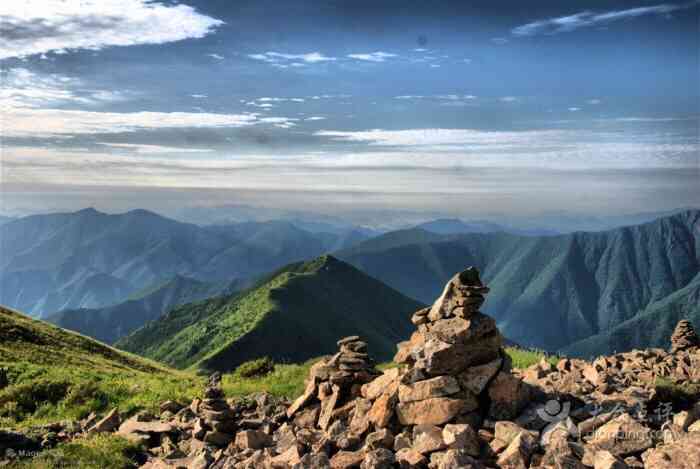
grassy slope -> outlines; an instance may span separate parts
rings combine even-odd
[[[409,335],[413,328],[409,320],[410,314],[422,306],[350,266],[329,256],[324,256],[311,262],[291,265],[247,291],[232,297],[202,302],[176,309],[158,321],[149,324],[118,343],[121,348],[153,358],[178,367],[229,370],[244,362],[266,354],[279,362],[299,363],[315,356],[335,352],[337,339],[345,335],[358,334],[368,341],[373,356],[385,360],[393,355],[396,343]]]
[[[23,426],[65,419],[79,419],[93,411],[101,411],[115,406],[126,413],[141,409],[154,409],[165,399],[177,398],[184,399],[195,395],[201,384],[198,378],[112,348],[94,340],[27,317],[19,313],[0,307],[0,366],[8,370],[10,385],[0,391],[0,426]]]

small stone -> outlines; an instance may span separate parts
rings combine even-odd
[[[361,450],[359,451],[340,451],[335,454],[330,460],[330,465],[332,469],[345,469],[358,468],[364,459],[365,457],[365,452]]]
[[[438,427],[434,425],[427,425],[416,425],[413,429],[413,443],[411,448],[415,451],[422,454],[426,454],[446,448],[447,446],[442,437],[442,430]]]
[[[599,451],[595,453],[594,465],[594,469],[629,469],[628,465],[623,461],[608,451]]]
[[[119,427],[121,420],[118,410],[114,408],[102,419],[96,423],[88,430],[88,434],[92,435],[91,434],[107,432],[111,432],[115,430]]]
[[[463,450],[468,454],[475,457],[478,457],[480,453],[480,442],[478,436],[471,426],[466,424],[446,424],[442,431],[442,439],[449,449],[456,449]]]
[[[242,450],[249,449],[257,450],[272,445],[272,439],[269,435],[257,430],[245,430],[237,433],[235,437],[235,443],[236,447]]]
[[[389,449],[393,449],[394,439],[394,435],[390,430],[386,429],[382,429],[368,434],[366,438],[365,443],[368,449],[375,449],[381,447]]]
[[[395,459],[394,453],[384,448],[378,448],[367,453],[360,466],[361,469],[392,469]]]
[[[401,469],[418,469],[423,468],[427,466],[427,459],[419,452],[409,448],[404,448],[397,451],[395,455],[396,461]]]

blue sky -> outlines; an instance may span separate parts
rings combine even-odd
[[[156,210],[164,192],[179,191],[190,205],[212,203],[197,190],[218,191],[217,201],[236,200],[255,205],[317,206],[318,210],[338,210],[354,204],[378,209],[431,209],[465,217],[556,210],[621,213],[699,205],[699,2],[559,1],[210,1],[148,2],[144,0],[27,0],[0,4],[3,130],[2,177],[5,213],[97,205],[106,210],[148,205]],[[331,206],[318,200],[346,202]]]

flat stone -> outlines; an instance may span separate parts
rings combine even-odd
[[[337,341],[337,346],[340,347],[346,344],[353,342],[360,341],[361,339],[359,336],[355,335],[353,336],[349,336],[341,339]]]
[[[642,456],[643,461],[646,468],[661,469],[697,469],[700,465],[700,432],[691,432],[678,441],[671,444],[662,446],[646,451]]]
[[[449,396],[460,392],[460,387],[456,379],[451,376],[439,376],[427,380],[415,382],[409,385],[400,385],[398,391],[399,401],[403,403],[408,402],[420,401],[431,398]]]
[[[96,423],[88,430],[88,434],[91,434],[107,432],[111,432],[118,428],[120,424],[121,420],[118,410],[114,408],[102,419]]]
[[[423,454],[410,448],[404,448],[397,451],[395,455],[396,461],[401,469],[418,469],[427,467],[428,460]]]
[[[489,412],[489,416],[496,420],[511,420],[515,419],[528,402],[530,397],[529,389],[526,384],[510,373],[506,372],[499,372],[488,387],[488,395],[491,401]]]
[[[332,469],[344,469],[359,468],[365,457],[365,451],[361,450],[359,451],[338,451],[330,460],[330,465]]]
[[[361,391],[362,397],[370,400],[374,400],[378,398],[392,382],[398,380],[400,370],[396,367],[384,371],[382,375],[379,376],[372,381],[362,386]]]
[[[478,406],[476,399],[472,401],[442,397],[438,398],[433,398],[420,401],[396,404],[396,412],[399,420],[402,425],[419,425],[424,424],[441,425],[448,422],[460,413],[475,410]]]
[[[257,430],[246,430],[244,431],[239,431],[235,437],[235,446],[242,450],[251,449],[255,450],[265,448],[263,447],[271,446],[273,442],[271,436]]]
[[[597,451],[606,450],[617,456],[627,456],[644,450],[653,446],[652,434],[651,430],[635,420],[628,414],[624,413],[599,428],[593,435],[587,448],[586,456],[584,456],[583,463],[590,466],[593,461],[589,460]]]
[[[476,395],[481,394],[488,384],[498,372],[504,363],[501,357],[485,364],[468,368],[458,375],[458,380],[461,386]]]
[[[442,429],[434,425],[426,424],[421,425],[414,425],[412,441],[413,439],[412,449],[422,454],[426,454],[446,448],[447,446],[442,437]]]
[[[287,410],[287,417],[290,418],[300,409],[305,405],[313,398],[316,393],[317,388],[316,377],[314,376],[309,379],[309,381],[305,389],[304,393],[298,398],[294,402]]]
[[[336,385],[332,385],[332,394],[327,398],[322,401],[321,405],[321,409],[318,421],[318,425],[320,429],[326,430],[331,420],[334,410],[339,398],[340,391],[340,387]]]

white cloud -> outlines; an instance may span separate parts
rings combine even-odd
[[[571,112],[575,112],[580,111],[580,108],[578,107],[570,107],[567,109]]]
[[[675,11],[696,7],[700,2],[694,1],[678,4],[662,4],[651,6],[609,11],[602,13],[598,13],[590,11],[585,11],[570,15],[539,20],[516,27],[510,32],[516,36],[550,35],[574,31],[582,28],[600,25],[631,18],[652,15],[667,15]]]
[[[326,118],[327,117],[319,116],[311,116],[304,119],[306,121],[316,121],[325,120]]]
[[[160,145],[142,144],[114,143],[110,143],[100,142],[99,145],[128,150],[138,154],[162,154],[185,153],[207,153],[214,151],[210,149],[184,148],[164,146]]]
[[[301,54],[293,54],[274,52],[270,51],[268,52],[248,55],[250,59],[261,61],[275,65],[284,67],[289,66],[302,66],[303,64],[297,61],[309,64],[324,62],[336,61],[337,59],[333,57],[326,56],[319,52],[312,52]]]
[[[60,103],[76,103],[86,105],[117,101],[124,99],[123,93],[114,91],[87,89],[81,80],[74,78],[56,74],[40,75],[25,68],[12,68],[0,71],[2,82],[0,89],[0,106],[5,110],[15,107],[37,107]]]
[[[214,53],[209,53],[211,54],[207,54],[207,56],[216,60],[224,60],[224,57],[218,54]]]
[[[509,42],[509,39],[504,37],[494,37],[496,38],[492,38],[491,41],[496,44],[505,44]]]
[[[3,137],[14,137],[70,136],[80,134],[91,134],[133,132],[133,131],[166,128],[240,127],[253,125],[262,121],[253,114],[226,114],[169,112],[137,112],[127,113],[99,112],[76,110],[13,108],[4,112]]]
[[[602,103],[603,102],[599,99],[592,99],[587,101],[587,104],[592,105],[597,105]]]
[[[500,101],[505,102],[517,102],[518,100],[518,98],[516,97],[510,96],[500,97]]]
[[[264,123],[271,124],[276,127],[281,128],[287,129],[296,126],[295,121],[299,120],[295,118],[279,117],[265,117],[259,119],[259,122]]]
[[[363,61],[376,62],[385,62],[389,58],[393,58],[398,56],[396,54],[379,51],[369,53],[360,53],[348,54],[347,57],[354,59]]]
[[[59,53],[79,49],[98,50],[111,46],[126,46],[144,44],[161,44],[191,38],[202,38],[224,22],[199,13],[191,6],[166,4],[142,0],[22,0],[0,2],[0,18],[3,40],[0,44],[0,58],[21,57],[50,52]]]
[[[438,64],[431,64],[430,67],[433,68],[439,68],[442,66]]]
[[[208,98],[208,95],[204,94],[192,94],[190,95],[192,98],[199,99],[203,99]]]
[[[426,129],[389,130],[377,129],[362,131],[335,131],[323,130],[315,132],[316,136],[328,137],[336,141],[351,142],[362,142],[377,146],[431,147],[463,145],[499,145],[530,144],[544,138],[560,137],[567,134],[567,131],[552,130],[546,131],[523,131],[519,132],[497,131],[483,131],[468,129],[456,129],[428,128]]]

